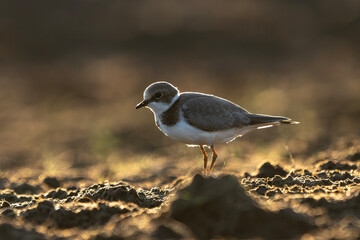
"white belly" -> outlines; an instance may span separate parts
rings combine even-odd
[[[172,126],[168,126],[161,123],[155,114],[155,119],[158,123],[159,128],[164,134],[173,139],[187,144],[194,145],[210,145],[218,143],[226,143],[231,141],[238,137],[239,137],[252,130],[252,127],[251,129],[247,127],[243,128],[237,128],[225,130],[208,132],[201,130],[190,125],[182,118],[180,118],[178,123]]]

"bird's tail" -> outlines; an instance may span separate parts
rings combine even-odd
[[[295,124],[300,124],[300,122],[298,121],[296,121],[289,119],[285,120],[280,121],[280,123],[286,124],[297,125]]]
[[[274,116],[255,114],[249,114],[250,122],[249,124],[252,125],[265,125],[270,124],[268,125],[283,124],[299,124],[299,122],[295,121],[294,121],[289,118],[278,116]]]

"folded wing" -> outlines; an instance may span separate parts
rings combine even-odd
[[[224,130],[232,128],[238,128],[247,127],[248,131],[250,131],[259,128],[269,127],[280,124],[299,124],[297,122],[285,117],[279,116],[273,116],[249,113],[249,112],[237,105],[227,100],[211,95],[196,93],[183,93],[181,97],[182,102],[182,109],[185,119],[189,124],[202,130],[211,132],[212,131]]]
[[[210,95],[191,93],[184,93],[182,109],[184,117],[189,124],[205,131],[214,131],[230,129],[230,128],[247,126],[250,122],[250,118],[248,116],[248,112],[237,105],[227,100]]]

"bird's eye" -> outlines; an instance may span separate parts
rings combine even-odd
[[[155,94],[155,98],[158,99],[162,98],[163,97],[163,93],[158,92],[158,93]]]

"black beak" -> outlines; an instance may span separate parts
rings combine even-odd
[[[137,105],[136,104],[136,109],[137,109],[147,106],[149,102],[149,100],[144,100],[141,102]]]

